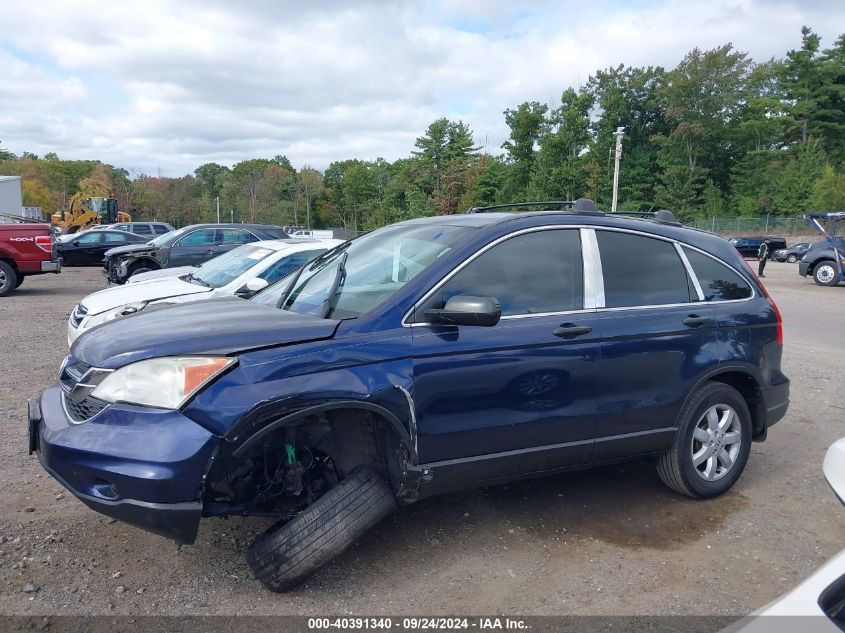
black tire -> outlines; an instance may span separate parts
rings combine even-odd
[[[143,265],[132,270],[128,277],[130,277],[134,276],[134,275],[142,273],[150,272],[155,269],[153,269]]]
[[[835,261],[831,260],[822,260],[815,265],[813,269],[813,280],[817,285],[830,287],[838,285],[839,281],[837,267]]]
[[[789,254],[787,258],[787,262],[792,263],[796,263],[798,259],[796,255],[794,254]]]
[[[696,498],[711,498],[724,493],[738,480],[748,460],[752,439],[751,418],[747,403],[741,394],[731,386],[717,382],[708,382],[693,394],[683,408],[678,418],[678,429],[673,438],[671,449],[659,457],[657,469],[661,480],[670,488],[679,493]],[[710,481],[706,480],[693,463],[694,433],[700,421],[706,424],[705,413],[714,406],[731,407],[737,416],[739,429],[741,433],[738,450],[731,467],[717,479]],[[723,467],[718,457],[715,462],[717,469]]]
[[[25,278],[25,275],[18,275],[17,282],[16,280],[15,288],[19,288],[22,284]]]
[[[292,520],[275,524],[255,539],[247,552],[247,561],[256,578],[269,589],[275,592],[284,592],[300,584],[315,571],[335,558],[372,527],[396,508],[396,499],[386,480],[374,469],[361,467],[356,469],[337,485]]]
[[[4,261],[0,260],[0,297],[8,296],[18,285],[18,275],[14,268],[11,265]]]

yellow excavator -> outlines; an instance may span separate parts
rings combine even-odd
[[[62,229],[64,233],[71,234],[98,225],[132,221],[131,215],[118,210],[117,200],[113,197],[93,197],[83,198],[82,194],[76,193],[70,199],[67,210],[54,213],[51,217],[52,224]]]

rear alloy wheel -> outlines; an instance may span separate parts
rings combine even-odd
[[[4,261],[0,261],[0,297],[6,296],[14,290],[18,285],[18,276],[13,267]]]
[[[694,430],[691,445],[691,457],[697,474],[706,481],[715,481],[727,475],[734,466],[742,445],[742,432],[739,417],[735,410],[727,404],[717,404],[708,408],[701,416]]]
[[[798,258],[797,257],[795,254],[790,254],[787,258],[787,262],[792,263],[796,263]]]
[[[836,286],[839,282],[835,262],[831,260],[824,260],[816,265],[813,271],[813,278],[816,284],[823,286]]]
[[[736,389],[724,383],[708,382],[691,396],[679,415],[678,428],[669,451],[661,456],[658,463],[658,474],[665,484],[679,493],[698,498],[708,498],[717,496],[728,490],[739,478],[747,462],[751,444],[751,417],[746,401]]]

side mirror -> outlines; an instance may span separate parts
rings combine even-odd
[[[425,319],[432,323],[448,325],[462,325],[493,326],[497,324],[501,316],[501,306],[498,299],[490,297],[482,297],[463,295],[457,295],[450,298],[443,309],[430,309],[425,312]]]
[[[250,296],[266,288],[269,284],[267,281],[261,278],[250,278],[236,293],[238,296]]]

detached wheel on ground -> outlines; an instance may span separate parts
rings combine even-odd
[[[0,297],[6,296],[10,293],[19,285],[18,280],[18,276],[14,268],[4,261],[0,261]]]
[[[281,592],[291,589],[302,582],[316,570],[332,560],[357,540],[367,531],[396,508],[396,501],[392,490],[384,479],[375,469],[359,467],[313,504],[290,521],[277,523],[256,538],[247,552],[247,560],[256,578],[272,591]]]
[[[663,454],[658,461],[658,474],[666,485],[677,492],[696,498],[708,498],[717,496],[725,492],[738,480],[748,460],[752,438],[751,417],[746,401],[736,389],[723,383],[708,382],[692,395],[679,415],[678,428],[669,451]]]
[[[816,284],[823,286],[836,286],[839,282],[836,264],[833,260],[824,260],[816,265],[813,271],[813,278]]]

